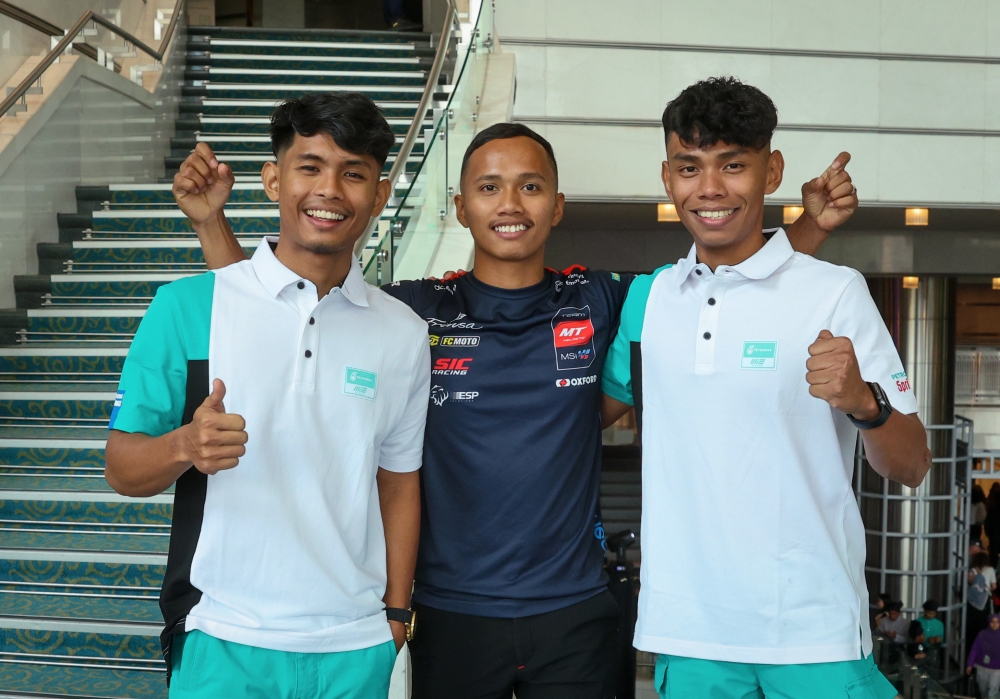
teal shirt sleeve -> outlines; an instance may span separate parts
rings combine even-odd
[[[631,374],[632,343],[640,342],[648,297],[654,280],[664,270],[674,265],[667,265],[658,269],[653,274],[637,276],[632,283],[624,303],[618,332],[610,348],[603,368],[602,389],[606,395],[625,404],[634,405]]]
[[[159,288],[137,331],[124,364],[109,428],[125,432],[161,436],[181,426],[186,401],[188,366],[189,361],[207,360],[214,274],[209,273],[174,282]]]

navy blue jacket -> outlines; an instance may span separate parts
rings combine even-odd
[[[542,283],[516,291],[491,287],[467,274],[448,282],[429,280],[397,282],[382,289],[405,303],[428,322],[432,356],[432,385],[424,446],[422,527],[413,601],[456,613],[509,618],[545,613],[582,601],[605,589],[604,536],[599,507],[601,448],[600,411],[602,365],[616,330],[631,276],[573,268],[561,273],[548,270]]]

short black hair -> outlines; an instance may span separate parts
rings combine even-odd
[[[732,76],[710,78],[687,87],[667,105],[662,117],[665,141],[669,142],[670,134],[675,132],[681,141],[705,149],[721,142],[758,150],[768,145],[777,126],[778,116],[776,108],[771,99],[758,88],[745,84]]]
[[[329,134],[338,146],[354,154],[372,156],[382,167],[395,143],[395,137],[380,108],[366,95],[356,92],[323,92],[305,94],[300,97],[286,99],[272,112],[270,122],[270,137],[275,157],[291,146],[296,134],[307,138],[322,133]]]
[[[922,609],[925,611],[937,612],[939,608],[938,604],[934,599],[929,599],[923,604]]]
[[[910,623],[908,631],[908,635],[911,641],[913,641],[921,635],[924,635],[924,630],[921,623],[918,621],[914,620]]]
[[[539,143],[545,151],[558,181],[558,168],[551,144],[543,137],[525,125],[519,123],[501,122],[488,127],[475,136],[465,152],[461,166],[460,179],[464,177],[471,154],[491,141],[519,137],[527,137]]]

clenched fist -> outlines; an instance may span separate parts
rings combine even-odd
[[[223,381],[214,379],[212,392],[195,412],[191,423],[184,427],[183,450],[185,460],[189,461],[200,471],[208,475],[213,475],[219,471],[233,468],[238,464],[239,458],[245,454],[248,437],[245,420],[239,415],[226,413],[223,401],[226,391]]]
[[[862,377],[852,342],[847,337],[836,337],[828,330],[821,330],[817,339],[808,349],[810,356],[806,363],[808,371],[806,377],[811,395],[826,401],[834,408],[851,415],[858,420],[873,420],[880,414],[880,409],[871,390]]]
[[[228,166],[219,162],[208,143],[198,143],[194,151],[185,159],[174,179],[172,190],[181,211],[196,225],[210,220],[220,214],[229,198],[235,179],[232,169]]]

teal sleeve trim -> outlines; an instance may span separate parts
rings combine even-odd
[[[623,308],[618,333],[609,350],[603,370],[602,389],[605,394],[619,401],[630,405],[634,404],[631,377],[631,343],[640,342],[648,297],[654,280],[664,270],[674,265],[662,266],[651,274],[637,276],[631,284]]]
[[[124,364],[112,422],[109,429],[160,436],[181,426],[186,397],[188,362],[194,360],[207,360],[208,354],[212,303],[215,275],[209,273],[177,281],[159,288],[138,329]]]

